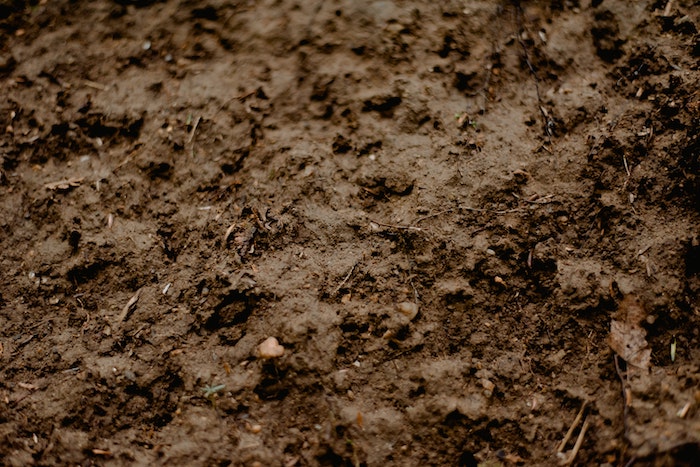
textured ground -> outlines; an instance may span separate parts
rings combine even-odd
[[[533,465],[691,465],[700,455],[700,47],[698,2],[597,0],[507,1],[250,1],[7,0],[0,5],[0,453],[3,465],[488,466]],[[272,336],[285,348],[282,356],[264,359],[257,346]]]

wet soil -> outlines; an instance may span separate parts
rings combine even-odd
[[[528,465],[693,465],[700,454],[700,150],[699,9],[695,1],[560,0],[523,2],[450,1],[7,0],[0,5],[0,276],[0,457],[2,465],[489,466]],[[259,345],[275,337],[284,354],[271,354]]]

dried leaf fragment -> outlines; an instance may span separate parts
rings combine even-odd
[[[72,177],[74,178],[66,179],[50,183],[44,185],[46,189],[53,190],[59,190],[63,191],[71,188],[80,186],[84,178],[82,177]]]
[[[623,323],[612,319],[611,324],[611,329],[609,342],[612,349],[629,364],[636,367],[644,369],[649,368],[650,363],[651,351],[645,338],[646,333],[640,326],[633,326],[628,323]]]
[[[618,315],[618,319],[611,320],[609,342],[610,347],[622,358],[630,365],[638,368],[645,369],[649,368],[651,359],[651,350],[645,338],[646,332],[641,325],[645,318],[646,314],[641,302],[632,296],[628,296],[620,304]]]

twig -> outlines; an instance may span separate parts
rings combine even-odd
[[[479,208],[475,208],[466,206],[459,206],[458,209],[475,212],[483,212],[501,215],[510,213],[521,212],[524,208],[517,208],[505,210],[495,210]]]
[[[83,82],[84,85],[91,88],[103,91],[108,91],[109,87],[93,81],[85,79]]]
[[[113,169],[112,172],[115,172],[125,165],[132,161],[135,157],[139,153],[143,146],[143,144],[139,143],[127,154],[126,158]]]
[[[505,210],[495,210],[465,206],[460,205],[454,208],[447,209],[436,213],[420,217],[414,221],[412,225],[400,225],[383,223],[376,221],[370,219],[370,222],[379,226],[403,230],[410,230],[422,232],[427,231],[424,228],[416,227],[417,224],[426,220],[432,218],[458,210],[462,210],[474,212],[482,212],[500,215],[524,211],[523,208],[517,208]],[[553,201],[540,202],[534,201],[529,201],[534,204],[546,204]],[[555,195],[549,195],[541,199],[553,197]]]
[[[664,17],[668,17],[671,16],[671,8],[672,10],[674,0],[668,0],[668,1],[665,7],[663,14]]]
[[[551,199],[556,195],[552,194],[541,197],[536,198],[538,199],[530,199],[524,198],[514,193],[513,192],[513,196],[518,199],[525,202],[533,204],[548,204],[553,202],[555,201]]]
[[[142,289],[139,289],[130,299],[127,303],[123,308],[118,318],[117,322],[118,324],[124,321],[135,306],[139,299],[140,295]]]
[[[257,89],[245,93],[240,95],[234,96],[224,102],[217,110],[213,115],[210,120],[212,120],[230,103],[235,100],[238,100],[242,102],[249,97],[253,95],[257,92]]]
[[[402,225],[388,224],[370,220],[370,222],[383,227],[392,228],[402,230],[410,230],[422,232],[424,229],[418,227]]]
[[[419,223],[425,220],[445,214],[452,212],[458,208],[452,208],[450,209],[444,210],[439,212],[421,217],[414,221],[414,225]]]
[[[354,271],[358,263],[356,262],[352,267],[348,274],[345,277],[342,281],[335,289],[332,294],[334,297],[346,283],[349,279]]]
[[[579,423],[582,417],[588,402],[584,402],[582,406],[574,420],[565,436],[557,449],[557,453],[560,453],[564,451],[566,445],[573,434],[576,427]]]
[[[452,212],[457,210],[461,210],[475,212],[482,212],[496,214],[506,214],[511,213],[518,212],[522,211],[522,208],[517,208],[506,210],[494,210],[482,208],[476,208],[468,206],[461,205],[457,206],[457,207],[441,211],[440,212],[418,218],[414,223],[414,225],[428,219]],[[548,197],[555,196],[553,195],[549,195]],[[538,204],[546,204],[544,203],[535,203]]]
[[[543,121],[548,141],[551,145],[551,140],[552,134],[551,127],[553,124],[544,106],[541,96],[538,76],[529,58],[527,47],[522,39],[522,35],[521,30],[524,31],[522,24],[522,8],[518,3],[517,10],[518,29],[517,38],[519,43],[523,51],[526,63],[534,79],[538,105]]]
[[[631,395],[628,395],[627,380],[627,372],[623,373],[620,367],[619,362],[619,356],[615,353],[614,358],[615,368],[621,383],[623,403],[623,420],[624,434],[625,442],[628,438],[629,431],[628,418],[629,407],[631,404]]]
[[[414,294],[414,298],[416,305],[419,305],[419,295],[417,290],[413,282],[413,278],[411,277],[409,280],[409,282],[413,290]]]
[[[587,430],[589,426],[589,417],[587,416],[584,422],[580,432],[573,449],[572,450],[569,458],[566,465],[571,465],[575,459],[580,448],[583,442],[584,437]]]
[[[199,115],[196,119],[194,124],[187,141],[187,144],[191,143],[193,139],[198,126],[201,120],[201,118]]]

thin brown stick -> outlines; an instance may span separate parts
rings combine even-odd
[[[99,90],[104,91],[108,91],[109,87],[99,83],[89,80],[83,80],[83,84],[88,87]]]
[[[668,17],[671,16],[671,11],[673,6],[674,0],[668,0],[668,1],[665,7],[663,14],[664,17]]]
[[[554,202],[556,202],[552,199],[555,195],[553,194],[547,195],[533,200],[525,198],[522,197],[514,193],[513,192],[513,196],[519,200],[522,201],[533,204],[548,204]]]
[[[352,267],[351,269],[342,281],[335,289],[332,294],[333,296],[337,294],[340,290],[347,282],[353,273],[358,264],[357,261]]]
[[[401,225],[389,224],[379,222],[372,220],[369,221],[379,226],[390,228],[392,228],[402,230],[410,230],[422,232],[424,229],[418,227],[412,226]]]
[[[628,414],[631,403],[631,396],[628,392],[627,381],[627,372],[623,373],[620,367],[619,360],[619,356],[615,353],[614,358],[615,368],[621,383],[621,390],[623,405],[624,442],[626,443],[628,439],[629,431]],[[627,465],[631,465],[631,463],[635,458],[633,457]]]
[[[582,417],[588,402],[584,402],[565,436],[557,449],[557,453],[563,452],[576,427],[579,423]]]
[[[194,125],[191,131],[187,141],[187,144],[191,143],[194,138],[195,134],[196,131],[201,120],[201,118],[202,117],[198,116],[195,121]]]
[[[587,430],[589,426],[589,417],[587,416],[584,422],[578,437],[569,457],[565,465],[571,465],[574,461],[579,451],[582,444]]]
[[[414,225],[431,218],[438,217],[438,216],[452,212],[458,208],[453,208],[445,210],[436,213],[420,217],[415,222],[414,220]]]
[[[554,123],[550,118],[546,109],[543,104],[543,100],[541,95],[538,76],[529,58],[528,48],[522,39],[522,33],[524,29],[522,22],[522,17],[523,15],[522,8],[518,3],[517,10],[517,17],[518,27],[517,38],[523,52],[526,63],[534,79],[538,106],[544,125],[545,132],[547,136],[548,143],[551,143],[551,138],[553,135],[551,129]]]
[[[123,322],[128,316],[134,308],[140,297],[142,289],[138,289],[136,293],[134,294],[123,308],[120,314],[117,319],[117,325]]]
[[[432,218],[458,210],[462,210],[474,212],[482,212],[500,215],[524,211],[523,208],[517,208],[506,210],[493,210],[481,208],[477,208],[466,206],[456,206],[458,207],[448,209],[432,214],[420,217],[414,221],[412,225],[405,225],[389,224],[376,221],[370,219],[370,222],[383,227],[392,228],[402,230],[410,230],[422,232],[426,230],[415,225],[426,220]],[[534,204],[546,204],[551,201],[542,202],[530,201]],[[555,195],[549,195],[547,198]]]

